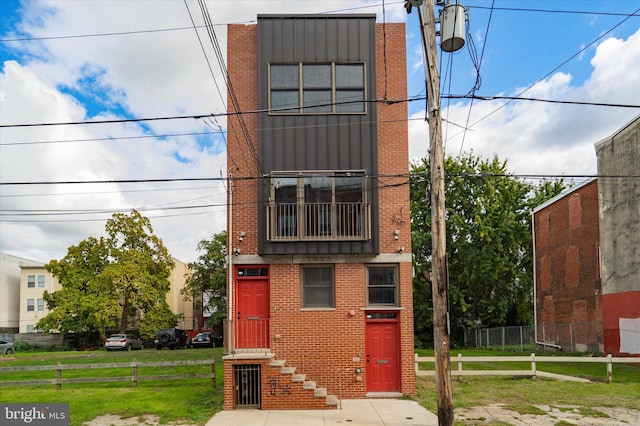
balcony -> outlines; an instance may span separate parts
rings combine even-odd
[[[371,239],[371,208],[370,203],[356,202],[339,202],[334,203],[272,203],[267,206],[267,240],[272,241],[361,241]]]

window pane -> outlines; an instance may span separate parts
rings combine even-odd
[[[305,201],[306,203],[321,202],[331,202],[332,198],[332,178],[324,176],[325,177],[308,177],[304,178],[304,185]]]
[[[356,64],[352,65],[336,65],[336,87],[364,87],[364,74],[363,72],[364,68],[362,64]]]
[[[290,177],[278,177],[273,179],[274,192],[276,223],[276,228],[277,236],[282,237],[293,237],[297,236],[297,179]]]
[[[333,296],[333,270],[329,267],[321,267],[317,268],[303,268],[303,307],[334,307]]]
[[[305,113],[314,112],[332,112],[332,95],[330,90],[305,90],[303,94],[304,99],[303,104]]]
[[[363,184],[361,176],[337,176],[335,179],[335,202],[359,202],[363,200]]]
[[[384,286],[395,285],[395,267],[369,267],[369,286]]]
[[[299,102],[299,93],[296,89],[295,91],[291,90],[287,91],[283,90],[276,91],[271,91],[271,108],[276,110],[280,109],[284,109],[283,113],[284,112],[298,112]]]
[[[35,309],[35,300],[33,299],[27,299],[27,311],[34,311]]]
[[[44,300],[42,299],[37,299],[37,310],[40,311],[44,311]]]
[[[276,177],[273,179],[274,191],[274,196],[276,203],[296,203],[297,199],[297,178],[293,177]]]
[[[271,65],[270,69],[271,71],[271,89],[284,88],[295,88],[299,87],[299,68],[297,64],[291,65]]]
[[[45,276],[43,275],[38,275],[38,287],[40,288],[44,288],[45,286]]]
[[[376,304],[395,305],[395,288],[384,287],[376,288],[369,288],[369,304]]]
[[[383,266],[384,267],[368,267],[368,305],[396,305],[396,289],[397,285],[396,280],[396,268],[391,266],[387,267]]]
[[[336,90],[336,112],[364,112],[364,94],[362,90]]]
[[[303,65],[303,83],[304,88],[331,88],[331,66],[327,64],[325,65]]]
[[[28,280],[27,278],[28,284],[28,288],[35,288],[35,275],[28,275]]]

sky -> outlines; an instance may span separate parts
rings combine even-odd
[[[174,257],[186,263],[198,259],[198,242],[226,229],[226,118],[226,101],[223,74],[204,25],[203,10],[197,0],[0,0],[0,252],[44,263],[66,256],[67,248],[91,236],[103,236],[106,221],[115,212],[129,212],[134,208],[150,219],[153,229]],[[470,41],[455,53],[438,52],[442,100],[443,131],[446,156],[469,155],[506,160],[509,172],[519,176],[589,176],[597,174],[594,144],[614,134],[640,113],[640,0],[466,0]],[[254,24],[258,14],[352,13],[377,14],[377,23],[406,22],[410,157],[413,163],[428,155],[428,125],[424,120],[426,107],[422,43],[416,10],[408,16],[401,1],[361,0],[300,1],[296,0],[207,0],[206,7],[218,43],[226,59],[226,23]],[[566,104],[524,100],[507,101],[496,97],[521,97],[592,104]],[[108,120],[105,124],[50,125]],[[472,92],[486,100],[459,97]],[[165,119],[212,115],[206,119]]]

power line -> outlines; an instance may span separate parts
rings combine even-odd
[[[293,108],[278,109],[260,109],[248,111],[238,111],[219,113],[146,118],[124,119],[101,120],[66,122],[33,123],[13,124],[0,124],[0,128],[42,127],[47,126],[76,125],[105,124],[111,124],[152,121],[186,119],[199,119],[229,116],[241,116],[247,114],[252,114],[280,112]],[[601,102],[559,100],[516,96],[492,96],[470,95],[442,95],[441,98],[454,99],[474,98],[480,100],[497,100],[501,99],[512,100],[519,100],[563,104],[568,104],[622,108],[640,108],[640,104],[624,104]],[[376,103],[384,103],[391,104],[417,101],[426,99],[425,96],[394,100],[374,99],[365,100],[363,102]],[[345,101],[341,102],[329,103],[315,106],[329,106],[353,103],[357,101]],[[292,109],[299,109],[298,106]]]

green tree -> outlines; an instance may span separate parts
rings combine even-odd
[[[485,326],[493,326],[529,324],[532,320],[532,261],[531,210],[536,205],[560,192],[563,187],[562,182],[544,182],[539,188],[507,173],[507,162],[494,157],[489,161],[470,155],[457,159],[451,157],[445,158],[445,197],[447,244],[447,263],[452,341],[460,344],[463,330],[479,323]],[[431,215],[428,192],[429,170],[428,158],[412,166],[411,202],[412,222],[412,238],[416,276],[414,286],[416,341],[426,346],[430,342],[432,321],[430,273]]]
[[[210,240],[204,239],[198,243],[197,250],[201,253],[197,261],[189,264],[191,273],[187,279],[185,287],[182,292],[185,296],[185,300],[190,299],[200,303],[198,307],[210,312],[209,327],[221,324],[226,317],[226,294],[227,272],[226,249],[227,240],[226,231],[213,235]],[[207,302],[203,307],[203,296]]]
[[[63,289],[50,293],[45,291],[43,298],[51,312],[37,323],[37,327],[44,331],[57,330],[62,333],[73,332],[79,333],[98,332],[104,340],[106,330],[118,329],[122,334],[129,328],[139,327],[142,337],[154,336],[156,328],[172,327],[177,323],[177,318],[170,310],[165,299],[170,287],[168,278],[175,264],[160,238],[155,236],[149,220],[134,209],[130,215],[116,213],[106,223],[106,237],[97,238],[91,237],[68,249],[67,255],[61,260],[53,260],[45,266],[58,280]]]

